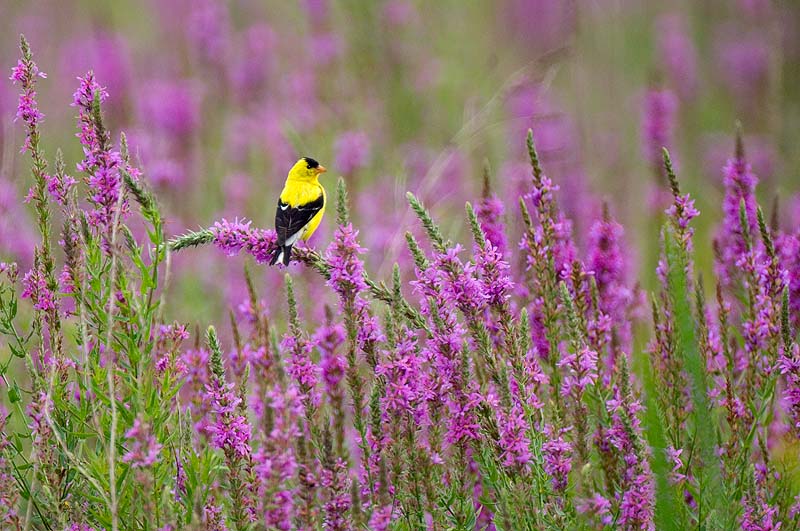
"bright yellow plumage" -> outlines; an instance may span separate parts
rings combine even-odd
[[[297,161],[288,174],[285,185],[279,198],[275,224],[277,236],[277,247],[271,263],[281,262],[288,266],[292,245],[299,239],[308,240],[318,227],[324,214],[326,199],[325,191],[318,179],[320,174],[327,170],[313,159],[306,157]]]
[[[311,236],[318,226],[324,213],[326,196],[324,187],[318,181],[320,173],[326,171],[324,167],[309,170],[305,159],[300,159],[292,168],[289,173],[279,199],[291,207],[301,207],[318,200],[321,195],[323,199],[323,206],[307,225],[301,238],[306,240]]]

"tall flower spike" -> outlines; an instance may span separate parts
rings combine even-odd
[[[480,226],[486,238],[498,251],[502,256],[506,251],[506,239],[504,230],[503,219],[504,210],[502,201],[491,191],[490,182],[490,173],[488,161],[485,161],[483,176],[483,191],[482,196],[477,208],[477,216],[480,221]]]
[[[210,371],[219,382],[224,382],[225,378],[225,371],[222,358],[222,351],[216,331],[214,327],[210,326],[207,330],[206,335],[206,340],[210,353],[210,361],[209,365]]]
[[[715,245],[718,250],[718,256],[715,269],[724,286],[729,287],[741,281],[741,271],[736,262],[746,253],[750,243],[748,238],[758,230],[755,190],[758,180],[745,158],[741,126],[737,125],[734,157],[728,160],[723,170],[723,183],[725,187],[725,196],[723,200],[723,212],[724,218],[720,225],[715,238]],[[744,204],[744,209],[740,211],[740,204]]]
[[[594,222],[590,229],[587,256],[587,268],[594,273],[597,291],[597,302],[601,311],[611,317],[617,330],[623,337],[623,349],[629,353],[630,327],[626,317],[628,306],[632,301],[633,296],[631,291],[626,285],[629,267],[626,257],[631,255],[625,251],[623,237],[624,231],[622,225],[615,221],[611,216],[608,205],[604,204],[602,217]]]
[[[95,208],[88,215],[89,223],[108,239],[108,233],[117,214],[124,215],[128,210],[128,202],[124,199],[123,176],[124,171],[136,176],[139,172],[130,168],[119,152],[112,148],[109,133],[104,124],[101,111],[101,105],[108,97],[108,93],[96,80],[93,72],[89,71],[84,77],[79,78],[80,84],[73,96],[73,106],[78,108],[78,124],[81,130],[77,135],[84,149],[84,158],[78,165],[78,170],[84,172],[89,190],[89,200]]]
[[[533,133],[532,129],[529,129],[526,138],[526,144],[533,173],[534,185],[539,186],[541,182],[541,178],[543,174],[539,160],[538,153],[535,147]]]
[[[66,206],[69,194],[77,182],[74,178],[66,174],[62,151],[59,148],[56,152],[55,165],[55,174],[46,176],[48,190],[52,198],[63,207]]]
[[[422,223],[435,249],[439,252],[445,252],[448,247],[450,247],[449,242],[446,242],[440,231],[439,227],[433,220],[430,214],[424,206],[416,196],[408,191],[406,195],[410,205]]]
[[[349,223],[349,212],[348,197],[344,179],[340,177],[337,182],[337,223],[341,226],[345,225]]]
[[[23,91],[19,96],[19,98],[15,120],[21,119],[27,126],[26,139],[22,149],[23,152],[38,144],[38,125],[43,121],[44,115],[38,108],[35,86],[37,78],[47,78],[46,74],[40,71],[32,58],[30,47],[24,36],[20,35],[20,49],[22,57],[13,69],[10,78],[15,84],[19,83]]]
[[[248,482],[252,474],[251,427],[240,406],[241,400],[234,391],[234,383],[226,383],[222,349],[215,328],[211,326],[207,329],[206,340],[210,353],[209,370],[212,376],[206,388],[204,399],[214,417],[205,428],[213,446],[223,451],[227,470],[228,487],[231,495],[231,511],[232,517],[238,529],[254,517],[254,501],[251,496],[252,487]]]
[[[689,194],[682,195],[677,178],[674,171],[671,158],[668,150],[665,147],[662,151],[664,168],[668,178],[673,196],[673,203],[666,211],[676,231],[677,238],[679,243],[687,253],[691,253],[693,248],[692,239],[694,229],[690,227],[690,222],[699,215],[699,211],[694,207],[694,200],[691,199]]]
[[[319,367],[312,361],[311,356],[313,345],[307,338],[301,329],[298,315],[297,304],[294,292],[293,282],[290,275],[286,274],[285,279],[289,317],[289,331],[284,337],[281,343],[282,349],[289,354],[288,371],[298,385],[306,411],[307,422],[312,423],[314,417],[313,413],[320,402],[320,394],[317,386],[319,379]]]

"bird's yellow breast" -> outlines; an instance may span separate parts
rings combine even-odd
[[[325,197],[325,193],[324,189],[316,179],[312,181],[289,179],[286,183],[280,196],[280,200],[292,207],[296,207],[313,202],[321,196]]]

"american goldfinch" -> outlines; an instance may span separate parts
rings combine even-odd
[[[325,209],[326,197],[325,190],[318,180],[320,174],[325,172],[326,168],[310,157],[304,157],[297,161],[289,172],[284,188],[279,197],[275,220],[275,227],[277,235],[277,247],[270,262],[270,266],[280,262],[288,267],[290,260],[292,247],[299,239],[308,240],[319,225]]]

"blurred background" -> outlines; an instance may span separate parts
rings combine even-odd
[[[40,108],[44,112],[43,143],[49,156],[62,147],[70,169],[81,157],[71,99],[79,77],[92,68],[110,95],[103,112],[115,139],[123,129],[147,181],[156,191],[173,234],[210,225],[219,218],[246,217],[262,228],[273,226],[275,202],[289,168],[299,156],[312,156],[328,167],[325,184],[332,199],[338,175],[346,179],[368,269],[374,278],[387,279],[394,261],[408,262],[402,234],[418,225],[407,207],[405,192],[410,189],[424,200],[453,240],[468,241],[463,206],[482,197],[482,161],[490,162],[493,189],[505,204],[512,250],[519,231],[517,196],[525,191],[529,173],[525,147],[525,130],[533,128],[546,173],[560,186],[559,203],[571,218],[579,245],[605,201],[624,226],[645,283],[651,278],[664,187],[657,164],[662,143],[672,150],[683,187],[694,194],[701,213],[697,241],[699,267],[710,270],[712,230],[721,213],[722,165],[732,153],[735,120],[743,124],[747,156],[760,180],[758,197],[779,224],[796,226],[800,221],[800,149],[800,2],[758,0],[513,0],[479,1],[238,0],[35,1],[0,1],[0,63],[9,69],[16,63],[20,32],[30,41],[38,66],[49,75],[39,83]],[[29,160],[18,153],[24,131],[13,120],[18,89],[8,81],[0,83],[0,259],[29,264],[36,239],[28,206],[21,201],[30,185]],[[174,258],[169,313],[182,321],[208,323],[243,300],[242,258],[230,259],[207,247]],[[282,271],[254,268],[267,298],[279,297]],[[309,244],[324,250],[336,223],[333,209]],[[309,277],[306,290],[322,283],[297,265],[292,273]]]

